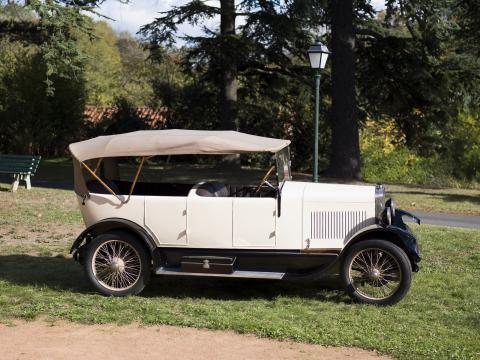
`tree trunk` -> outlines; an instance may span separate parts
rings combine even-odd
[[[235,35],[235,0],[221,0],[221,22],[220,24],[223,48],[222,49],[222,57],[224,60],[221,70],[221,88],[219,102],[219,113],[222,129],[227,130],[239,130],[236,119],[237,111],[237,83],[236,79],[237,73],[237,67],[234,54],[232,53],[233,47],[229,40],[228,42],[228,37]]]
[[[222,130],[238,130],[237,115],[237,66],[233,44],[228,38],[235,35],[235,23],[236,17],[235,0],[220,0],[221,8],[221,18],[220,27],[222,40],[221,55],[222,62],[221,69],[221,79],[219,101],[219,114]],[[240,168],[240,156],[236,154],[224,156],[222,162],[223,167],[235,169]]]
[[[333,0],[332,5],[332,18],[331,22],[332,34],[332,106],[331,111],[332,137],[330,163],[327,175],[333,177],[345,179],[357,179],[361,177],[358,127],[356,117],[357,113],[354,78],[355,74],[355,33],[353,23],[353,0]]]

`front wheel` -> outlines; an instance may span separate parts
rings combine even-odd
[[[120,232],[113,232],[97,236],[88,246],[85,261],[85,270],[90,281],[97,290],[106,295],[122,296],[138,294],[143,290],[149,279],[151,273],[149,256],[143,245],[138,239],[128,233]]]
[[[366,240],[353,245],[349,250],[343,261],[341,268],[341,276],[347,292],[353,299],[362,303],[381,305],[391,305],[400,301],[406,294],[410,288],[412,271],[410,262],[404,251],[399,247],[389,241],[381,240]]]

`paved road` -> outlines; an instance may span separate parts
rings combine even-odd
[[[446,226],[467,228],[480,229],[480,216],[462,215],[456,214],[438,213],[434,213],[410,210],[411,213],[417,216],[421,219],[421,223],[426,224],[439,225]],[[406,216],[403,220],[410,221]]]

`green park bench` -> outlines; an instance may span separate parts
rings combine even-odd
[[[26,189],[31,189],[31,184],[30,177],[35,175],[39,165],[42,156],[18,155],[8,155],[0,154],[0,174],[13,174],[12,192],[15,192],[17,190],[20,180],[25,181]]]

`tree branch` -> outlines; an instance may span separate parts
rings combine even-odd
[[[34,22],[26,20],[6,20],[0,19],[0,37],[5,36],[9,36],[17,40],[23,40],[38,44],[42,43],[48,37],[46,31],[40,27],[38,22]]]

